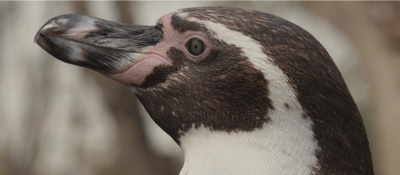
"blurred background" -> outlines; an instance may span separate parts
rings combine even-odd
[[[400,2],[82,2],[73,2],[0,2],[0,175],[174,175],[178,174],[183,162],[180,150],[170,137],[156,126],[133,94],[121,85],[92,71],[63,63],[53,58],[33,42],[35,34],[40,27],[51,18],[62,14],[71,13],[86,14],[114,21],[148,25],[153,25],[158,18],[181,8],[200,6],[229,6],[268,12],[282,17],[304,28],[317,38],[328,51],[338,66],[362,114],[369,139],[376,174],[389,175],[400,175],[400,19]]]

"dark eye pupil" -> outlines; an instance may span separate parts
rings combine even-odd
[[[195,56],[197,56],[203,53],[204,51],[204,44],[201,39],[195,38],[191,38],[193,39],[190,39],[188,43],[187,48],[190,53],[191,54]]]

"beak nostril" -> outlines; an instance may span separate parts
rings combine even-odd
[[[107,32],[103,31],[99,31],[95,33],[98,35],[103,36],[107,36],[110,34]],[[93,34],[89,34],[88,36],[93,36]]]
[[[62,34],[66,32],[62,30],[55,28],[57,29],[55,29],[51,31],[50,32],[54,34]]]

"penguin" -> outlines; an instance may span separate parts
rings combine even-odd
[[[42,48],[56,58],[64,62],[92,69],[121,83],[129,88],[135,88],[136,95],[152,118],[165,132],[169,134],[182,149],[185,159],[180,175],[224,175],[307,174],[323,175],[330,174],[353,174],[368,175],[373,174],[373,169],[368,141],[361,116],[337,67],[324,47],[309,33],[300,27],[282,18],[263,12],[224,7],[199,7],[182,9],[161,17],[154,26],[145,26],[117,23],[89,16],[72,14],[55,17],[43,25],[37,33],[34,40]]]

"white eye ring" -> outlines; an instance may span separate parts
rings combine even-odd
[[[209,54],[212,48],[212,46],[207,38],[203,33],[199,32],[191,32],[187,34],[186,34],[185,38],[186,38],[180,47],[180,49],[184,52],[187,57],[193,61],[197,62],[202,60],[206,58]]]

